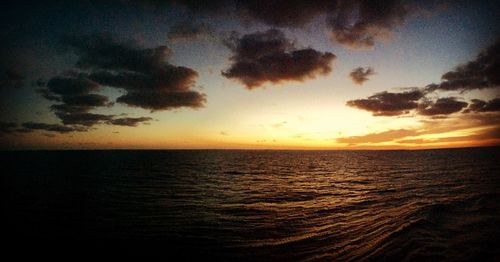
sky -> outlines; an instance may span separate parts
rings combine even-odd
[[[290,1],[279,0],[257,1],[225,0],[205,2],[184,0],[172,1],[18,1],[4,5],[1,12],[0,77],[0,149],[183,149],[411,149],[500,145],[500,3],[496,1],[379,1],[346,0]]]

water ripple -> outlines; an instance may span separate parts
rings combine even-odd
[[[302,260],[307,261],[330,260],[405,260],[410,261],[433,260],[469,260],[499,257],[500,236],[500,169],[498,148],[408,151],[105,151],[45,152],[21,152],[4,155],[9,174],[3,176],[3,213],[7,214],[13,234],[39,238],[99,239],[152,240],[176,248],[192,250],[227,260]]]

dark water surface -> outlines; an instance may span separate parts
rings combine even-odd
[[[2,209],[4,236],[22,241],[100,241],[104,243],[150,243],[174,252],[233,260],[466,260],[500,260],[500,147],[484,148],[410,151],[240,151],[234,150],[128,151],[39,151],[2,153]]]

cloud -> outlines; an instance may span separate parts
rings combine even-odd
[[[65,104],[54,104],[50,106],[50,109],[55,112],[65,113],[69,114],[74,113],[82,113],[90,111],[91,108],[92,110],[92,107],[84,106],[73,106]]]
[[[57,95],[80,95],[87,94],[91,92],[99,89],[99,84],[96,83],[86,78],[82,77],[62,77],[58,76],[49,80],[47,84],[47,88],[50,93]]]
[[[155,1],[180,6],[186,8],[192,16],[196,17],[199,14],[220,17],[234,15],[246,22],[260,22],[271,26],[288,27],[300,27],[311,21],[314,18],[332,9],[336,4],[332,1],[327,0],[307,1],[298,1],[276,0],[261,1],[255,0],[214,0],[201,4],[197,1],[185,0],[167,0],[165,1]]]
[[[365,70],[363,67],[358,67],[354,69],[353,70],[349,75],[355,84],[361,85],[366,81],[370,79],[368,77],[376,73],[375,72],[371,67],[367,67]]]
[[[271,29],[265,32],[259,32],[245,35],[240,38],[234,37],[227,41],[227,46],[233,50],[233,56],[229,59],[233,62],[227,70],[222,72],[222,75],[228,78],[236,79],[242,83],[249,89],[260,87],[266,82],[277,83],[285,81],[302,81],[306,79],[314,78],[319,75],[325,75],[332,71],[331,65],[332,61],[336,58],[334,54],[327,52],[320,52],[310,48],[302,49],[296,49],[291,41],[285,38],[284,34],[280,31],[275,29]]]
[[[245,22],[258,22],[274,27],[302,28],[317,18],[325,19],[328,27],[328,33],[332,41],[351,48],[364,49],[373,47],[377,41],[389,39],[394,29],[402,25],[409,17],[422,12],[424,4],[406,4],[402,1],[394,0],[375,1],[357,0],[340,0],[334,1],[328,0],[306,1],[272,0],[263,1],[257,0],[214,0],[204,4],[200,4],[196,1],[186,0],[157,1],[184,7],[192,17],[201,17],[210,16],[214,17],[231,16],[236,17]],[[430,9],[437,9],[440,5],[431,5]]]
[[[287,122],[285,121],[281,121],[283,122],[280,122],[270,125],[275,128],[280,128],[284,126]]]
[[[27,122],[22,124],[21,127],[18,127],[18,124],[14,122],[0,122],[0,135],[4,134],[23,133],[28,133],[32,132],[36,130],[40,130],[57,133],[64,134],[72,132],[78,132],[87,131],[87,127],[80,127],[68,126],[57,124],[50,124],[34,122]]]
[[[0,121],[0,135],[3,134],[13,133],[17,127],[18,126],[17,123],[13,122],[6,122]]]
[[[335,5],[332,1],[323,0],[311,1],[292,1],[280,0],[260,1],[256,0],[254,1],[237,1],[237,8],[244,16],[247,20],[250,19],[264,23],[271,26],[284,27],[302,27],[316,17],[323,14],[328,10],[332,10]]]
[[[464,108],[463,113],[480,112],[495,112],[500,110],[500,97],[487,102],[472,98],[470,106],[467,102],[459,101],[454,97],[439,98],[434,101],[428,100],[425,96],[433,92],[452,91],[466,91],[476,89],[499,87],[499,77],[498,75],[500,62],[499,58],[500,54],[500,39],[496,42],[480,54],[477,59],[464,65],[459,66],[453,71],[445,73],[442,78],[446,80],[439,84],[432,84],[414,91],[399,93],[392,93],[386,92],[378,93],[365,99],[352,100],[347,102],[347,105],[353,107],[372,112],[374,116],[397,116],[410,113],[413,109],[418,115],[431,116],[434,118],[443,117],[460,111]]]
[[[448,72],[442,75],[442,82],[438,84],[431,84],[426,87],[427,90],[432,92],[437,90],[450,91],[467,91],[476,89],[493,88],[498,88],[500,85],[500,39],[497,39],[492,45],[478,55],[476,59],[460,66],[456,67],[455,70]]]
[[[337,142],[354,144],[392,142],[403,145],[438,145],[444,143],[463,146],[480,145],[500,145],[500,137],[498,125],[500,119],[500,98],[495,98],[488,101],[473,98],[469,104],[457,97],[443,97],[433,100],[425,97],[430,94],[438,95],[445,91],[458,91],[462,92],[476,89],[493,88],[499,88],[498,71],[500,45],[498,41],[480,54],[477,59],[444,74],[442,83],[429,85],[425,87],[408,92],[396,93],[382,92],[364,99],[348,101],[347,105],[371,112],[375,115],[396,116],[412,112],[427,117],[420,121],[424,124],[416,129],[392,130],[386,132],[369,134],[361,136],[337,138]],[[467,114],[454,114],[460,112]]]
[[[76,65],[78,70],[71,70],[45,81],[36,81],[37,92],[48,100],[57,102],[49,107],[61,121],[65,129],[59,129],[61,133],[85,130],[94,125],[105,124],[127,126],[134,126],[152,119],[148,117],[128,118],[118,118],[114,115],[92,113],[91,110],[101,107],[108,107],[114,104],[107,97],[96,93],[104,86],[125,89],[127,93],[117,98],[117,102],[131,106],[154,110],[163,110],[184,107],[200,108],[206,101],[204,94],[191,90],[197,76],[197,72],[189,68],[171,65],[166,60],[172,51],[164,46],[153,48],[141,48],[130,42],[126,43],[119,42],[109,36],[103,35],[95,35],[91,36],[69,37],[64,39],[64,45],[78,55]],[[55,129],[62,125],[54,124],[38,123],[34,125],[30,123],[24,128],[48,130]]]
[[[99,107],[108,105],[108,98],[105,96],[100,95],[96,94],[85,94],[87,95],[68,96],[64,96],[63,95],[62,100],[66,105],[70,106],[91,107]]]
[[[25,83],[26,77],[29,73],[29,69],[32,58],[25,49],[17,47],[20,45],[13,39],[12,40],[13,34],[2,34],[2,41],[0,44],[0,91],[4,89],[17,88],[21,88]],[[3,28],[8,28],[7,23]]]
[[[413,90],[399,93],[381,92],[364,99],[351,100],[346,103],[349,106],[368,111],[373,113],[374,116],[398,116],[408,114],[415,109],[417,114],[425,116],[440,116],[452,114],[458,112],[467,107],[468,103],[467,102],[459,101],[453,97],[439,98],[435,101],[426,100],[424,91],[418,90]]]
[[[402,25],[411,10],[400,1],[395,0],[383,1],[366,1],[361,0],[357,1],[338,1],[338,5],[336,9],[328,15],[327,22],[330,29],[330,36],[332,40],[345,46],[357,49],[364,49],[373,47],[376,41],[388,39],[391,35],[391,31],[396,27]]]
[[[78,127],[72,127],[63,125],[55,124],[50,124],[34,122],[27,122],[22,124],[23,128],[27,130],[41,130],[60,133],[66,133],[78,131],[84,131],[88,130],[86,128]]]
[[[208,39],[213,38],[214,31],[208,24],[204,23],[198,23],[191,21],[186,21],[175,24],[171,27],[167,37],[169,41],[190,40]]]
[[[385,91],[371,96],[366,99],[360,99],[348,101],[346,104],[349,106],[372,112],[374,116],[395,116],[399,115],[408,114],[412,110],[418,108],[418,100],[424,97],[424,93],[419,90],[413,90],[400,93],[392,93]]]
[[[71,72],[67,72],[64,76],[57,76],[50,79],[46,84],[46,88],[42,88],[37,90],[43,97],[49,100],[60,102],[59,104],[53,104],[50,108],[54,111],[56,116],[61,119],[64,125],[81,125],[89,127],[93,125],[101,123],[112,118],[111,116],[89,113],[89,111],[97,107],[109,106],[111,104],[106,96],[90,93],[98,90],[102,87],[97,83],[87,78],[84,74]]]
[[[101,85],[124,89],[128,92],[116,100],[121,103],[152,110],[167,110],[181,107],[200,108],[206,101],[205,95],[191,89],[195,84],[198,73],[190,68],[172,65],[167,61],[171,53],[170,49],[164,45],[153,48],[142,48],[133,43],[120,42],[107,35],[92,35],[92,36],[67,37],[64,42],[68,48],[78,55],[77,67],[87,72],[88,79]]]
[[[150,90],[152,91],[138,91],[130,92],[127,94],[118,98],[117,102],[126,104],[130,106],[140,107],[145,109],[156,110],[168,110],[183,107],[200,108],[206,101],[206,96],[195,91],[171,91],[167,92]]]
[[[152,118],[150,117],[139,117],[135,118],[127,117],[128,118],[123,118],[113,119],[107,122],[112,125],[126,126],[130,126],[133,127],[137,126],[141,123],[145,123],[152,120]]]
[[[462,101],[458,101],[453,97],[448,97],[446,98],[440,98],[433,102],[424,102],[420,104],[417,111],[421,115],[427,116],[442,115],[447,115],[461,111],[463,108],[467,107],[468,103]]]
[[[140,117],[134,118],[130,117],[122,118],[114,118],[114,115],[105,115],[89,113],[76,113],[66,114],[57,112],[63,123],[64,124],[53,124],[37,122],[27,122],[23,123],[21,128],[18,128],[18,124],[14,122],[0,122],[0,135],[4,134],[19,133],[27,133],[39,130],[65,134],[73,132],[81,132],[88,131],[90,127],[96,124],[103,124],[136,127],[141,123],[145,123],[153,119],[149,117]]]
[[[86,112],[96,107],[109,106],[110,104],[109,99],[105,96],[97,94],[91,93],[99,90],[102,87],[97,83],[87,78],[84,74],[70,71],[60,76],[56,76],[48,80],[46,83],[42,81],[37,85],[43,87],[45,84],[45,88],[36,89],[38,93],[48,100],[52,101],[61,102],[60,104],[55,104],[51,106],[51,109],[58,112],[70,113],[81,112]]]
[[[7,88],[19,88],[23,86],[24,84],[24,76],[18,70],[11,68],[1,68],[0,66],[0,89]]]
[[[469,114],[465,112],[463,112],[467,114],[461,114],[460,119],[469,123],[473,123],[475,127],[476,126],[498,126],[498,123],[500,123],[500,113],[498,112],[481,113]]]
[[[204,15],[220,17],[233,15],[239,18],[245,22],[259,22],[270,26],[283,27],[301,27],[313,20],[315,18],[326,14],[335,10],[338,5],[336,1],[327,0],[305,1],[273,0],[264,1],[254,0],[214,0],[201,4],[199,2],[190,0],[166,0],[164,1],[154,1],[157,3],[164,3],[184,7],[188,11],[191,16],[195,17],[200,14]]]
[[[496,140],[490,145],[500,144],[500,127],[492,127],[490,128],[486,128],[475,132],[469,135],[448,137],[434,138],[412,138],[400,140],[397,142],[405,144],[415,144],[436,143],[441,143],[462,142],[473,141],[477,143],[479,141],[483,141]]]
[[[500,137],[498,125],[500,118],[500,114],[496,113],[492,115],[480,115],[458,114],[451,118],[441,119],[433,119],[433,118],[421,120],[422,125],[407,129],[400,129],[392,130],[376,133],[369,133],[365,135],[337,138],[336,141],[340,143],[346,143],[352,146],[366,145],[369,144],[376,146],[380,143],[412,144],[421,146],[423,145],[437,143],[457,143],[470,146],[471,140],[477,144],[487,145],[500,144]]]
[[[34,90],[41,95],[41,96],[50,101],[55,101],[60,102],[61,100],[61,98],[57,95],[50,91],[49,89],[45,88],[41,88]]]
[[[91,113],[83,112],[73,112],[69,113],[60,111],[54,113],[61,119],[63,124],[66,125],[81,125],[90,127],[91,126],[112,120],[113,116],[114,115],[107,115]]]
[[[382,132],[376,133],[371,133],[366,135],[345,137],[337,138],[336,141],[340,143],[354,144],[371,143],[375,143],[388,142],[407,137],[411,136],[415,136],[419,134],[418,130],[402,129],[396,130],[390,130]]]
[[[477,99],[472,99],[471,102],[466,110],[464,110],[464,113],[477,112],[500,112],[500,98],[495,98],[489,101],[485,101]]]

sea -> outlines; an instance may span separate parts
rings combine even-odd
[[[6,151],[0,153],[2,166],[1,182],[3,239],[9,239],[8,249],[23,246],[87,245],[86,251],[111,247],[120,252],[155,252],[174,259],[186,260],[251,261],[500,261],[500,147],[422,150],[297,151],[290,150],[122,150]]]

